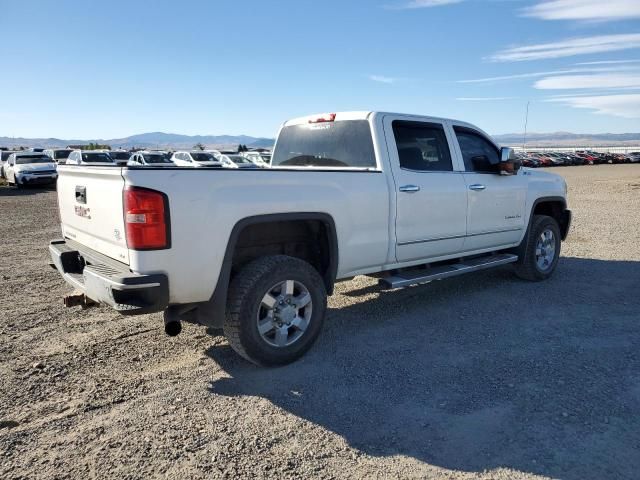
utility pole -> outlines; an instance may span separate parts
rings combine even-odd
[[[522,149],[525,150],[526,142],[527,129],[528,121],[528,117],[529,107],[530,101],[527,101],[524,128],[523,145]]]

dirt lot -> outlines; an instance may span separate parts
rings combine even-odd
[[[259,369],[236,357],[222,337],[209,336],[202,327],[186,325],[180,337],[166,338],[160,315],[124,318],[106,309],[66,310],[60,297],[70,290],[47,264],[47,242],[59,235],[55,191],[0,188],[0,334],[0,479],[123,478],[524,478],[557,477],[567,479],[639,478],[640,457],[640,164],[557,168],[568,180],[575,221],[556,275],[548,282],[533,284],[517,280],[507,268],[392,292],[379,292],[374,281],[363,277],[339,285],[331,300],[325,329],[314,349],[299,362],[281,369]]]

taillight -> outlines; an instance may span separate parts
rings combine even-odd
[[[311,119],[309,119],[308,123],[318,123],[331,122],[335,121],[336,115],[336,113],[330,113]]]
[[[142,250],[164,249],[170,247],[170,233],[168,200],[165,194],[149,189],[137,187],[127,187],[124,191],[124,215],[127,244],[129,249]]]

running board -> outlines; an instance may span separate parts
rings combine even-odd
[[[471,259],[458,263],[439,266],[425,269],[404,271],[391,276],[380,279],[379,284],[385,288],[398,288],[442,279],[491,268],[515,262],[518,260],[517,255],[509,254],[496,254],[477,258]]]

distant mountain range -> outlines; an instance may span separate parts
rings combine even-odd
[[[195,145],[200,143],[210,148],[227,148],[236,147],[240,144],[255,148],[264,147],[272,147],[275,139],[239,135],[235,136],[229,135],[197,135],[193,136],[159,132],[150,132],[117,139],[92,139],[86,140],[70,139],[44,138],[0,137],[0,146],[13,147],[23,146],[28,147],[64,147],[68,145],[79,145],[91,143],[106,144],[114,148],[155,148],[190,149]]]
[[[526,145],[531,146],[609,146],[640,145],[640,133],[633,133],[613,134],[609,133],[597,134],[578,134],[566,132],[556,132],[552,133],[527,133],[526,140]],[[523,142],[524,133],[512,133],[510,134],[494,135],[493,138],[501,144],[521,146]]]
[[[0,136],[0,146],[7,147],[64,147],[68,145],[78,145],[92,143],[107,144],[114,148],[131,148],[190,149],[195,145],[200,143],[210,148],[234,148],[241,144],[256,148],[273,146],[275,140],[270,138],[263,138],[244,135],[197,135],[193,136],[159,132],[150,132],[117,139],[101,139],[81,140],[73,139],[4,137]],[[555,132],[553,133],[528,133],[526,140],[527,146],[609,146],[640,145],[640,133],[633,133],[613,134],[609,133],[597,134],[578,134],[566,132]],[[521,146],[523,142],[523,133],[512,133],[510,134],[494,135],[495,140],[501,144]]]

